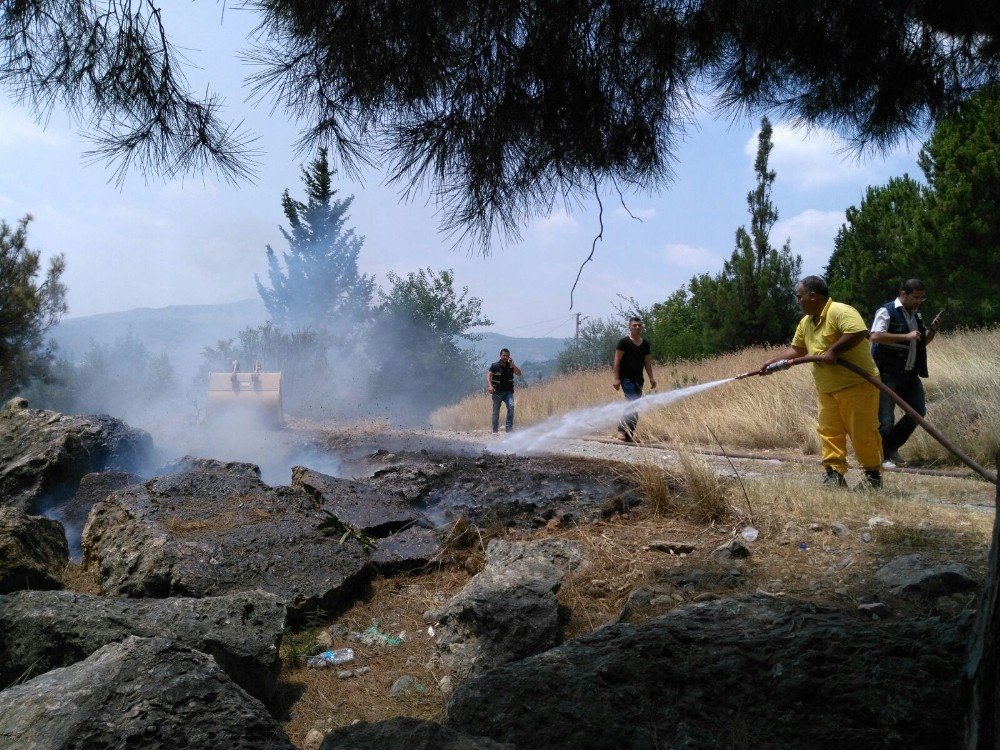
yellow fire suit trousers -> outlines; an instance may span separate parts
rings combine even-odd
[[[857,460],[863,469],[880,470],[883,459],[881,436],[878,431],[878,416],[879,390],[865,382],[828,393],[819,392],[817,430],[820,440],[823,465],[831,467],[840,474],[845,474],[848,469],[846,443],[849,435]]]

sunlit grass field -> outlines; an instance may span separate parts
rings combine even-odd
[[[816,397],[808,364],[766,377],[731,382],[641,416],[639,437],[646,440],[670,441],[679,444],[716,446],[716,437],[727,450],[783,449],[813,454],[819,450],[815,431]],[[973,330],[943,331],[928,348],[930,377],[924,381],[928,405],[928,420],[955,444],[983,466],[992,466],[1000,444],[1000,328]],[[517,391],[516,414],[517,426],[527,426],[577,409],[600,405],[623,397],[613,389],[610,365],[607,370],[581,372],[554,378]],[[659,392],[727,378],[757,368],[777,351],[753,348],[702,361],[653,365]],[[490,398],[479,393],[432,414],[432,426],[443,429],[472,430],[489,429]],[[919,428],[901,451],[910,461],[923,464],[956,463],[952,454]]]

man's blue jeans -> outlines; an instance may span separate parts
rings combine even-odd
[[[628,401],[633,401],[638,399],[643,395],[642,386],[635,380],[626,378],[622,378],[620,381],[623,394]],[[626,413],[619,425],[618,430],[624,433],[630,438],[634,438],[634,434],[638,421],[638,411],[631,411]]]
[[[882,437],[884,455],[886,456],[898,450],[910,437],[917,425],[914,419],[905,413],[897,422],[895,418],[895,403],[887,394],[879,392],[879,431]],[[922,416],[926,416],[925,393],[920,377],[914,372],[894,373],[886,371],[880,373],[882,382],[891,389],[918,413]]]
[[[514,394],[511,390],[507,392],[494,392],[492,395],[492,428],[493,432],[498,432],[500,407],[502,403],[506,405],[506,421],[505,428],[508,433],[513,429],[514,415]]]

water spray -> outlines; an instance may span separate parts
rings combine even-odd
[[[947,450],[967,466],[991,483],[997,485],[997,478],[955,446],[950,441],[891,389],[879,380],[849,361],[838,359],[835,363],[856,374],[887,395],[908,415]],[[733,378],[739,380],[754,376],[765,376],[804,363],[827,362],[821,357],[814,354],[790,359],[781,359],[758,370],[744,373]]]

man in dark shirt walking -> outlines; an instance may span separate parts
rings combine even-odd
[[[514,363],[507,348],[503,348],[500,352],[500,360],[492,364],[486,374],[487,392],[492,395],[492,431],[497,434],[499,426],[499,415],[501,403],[506,404],[506,418],[505,429],[507,433],[513,429],[514,413],[514,375],[520,377],[522,373],[518,366]]]
[[[655,390],[656,383],[652,370],[649,342],[642,337],[642,320],[637,317],[631,317],[629,323],[629,335],[621,339],[617,344],[613,366],[614,377],[613,386],[615,390],[621,389],[626,399],[630,401],[637,400],[642,396],[644,383],[643,370],[649,375],[650,387]],[[631,411],[625,415],[618,427],[619,437],[626,442],[634,442],[638,416],[637,411]]]

